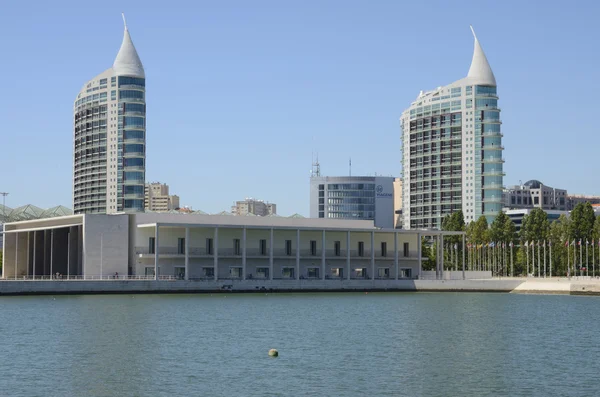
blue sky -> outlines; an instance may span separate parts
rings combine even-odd
[[[600,8],[595,2],[521,1],[219,1],[106,1],[100,3],[77,1],[38,2],[4,1],[0,18],[0,73],[4,78],[0,100],[0,191],[10,192],[6,204],[11,207],[31,203],[45,208],[59,204],[71,207],[72,155],[72,103],[84,83],[111,66],[122,41],[121,11],[126,13],[129,29],[147,73],[147,180],[167,182],[183,204],[212,213],[228,209],[234,201],[250,196],[277,203],[279,214],[308,213],[311,152],[318,152],[323,175],[347,175],[350,156],[353,175],[400,175],[400,114],[420,92],[464,78],[469,68],[474,43],[468,25],[473,25],[498,81],[504,133],[506,186],[535,178],[573,193],[600,194],[596,141],[598,126],[594,97],[600,90],[597,16]]]

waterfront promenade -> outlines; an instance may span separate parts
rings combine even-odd
[[[495,278],[460,280],[299,280],[209,280],[193,281],[168,278],[161,280],[136,279],[58,280],[0,280],[0,295],[29,295],[48,294],[52,295],[69,294],[118,294],[151,293],[238,293],[265,292],[340,292],[373,291],[454,292],[487,292],[592,295],[600,295],[600,279],[588,277],[564,277],[543,279],[529,278]]]

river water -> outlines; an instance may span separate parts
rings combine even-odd
[[[591,297],[464,293],[330,293],[322,294],[141,295],[0,297],[0,396],[406,396],[600,396],[600,297]],[[281,356],[272,359],[267,353],[270,348],[277,348]]]

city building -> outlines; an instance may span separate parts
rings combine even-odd
[[[462,210],[467,223],[475,220],[484,215],[490,223],[502,209],[503,175],[503,152],[501,126],[496,79],[474,31],[474,50],[471,65],[466,77],[449,85],[419,94],[415,101],[402,114],[401,120],[402,136],[403,204],[403,217],[404,229],[440,229],[443,217],[455,211]]]
[[[380,176],[360,176],[336,177],[318,176],[316,174],[310,177],[310,218],[369,220],[374,221],[375,227],[393,229],[395,220],[394,182],[396,178]]]
[[[403,196],[402,191],[403,186],[401,178],[395,178],[393,183],[394,205],[394,228],[402,228],[403,224],[402,211],[402,200]]]
[[[166,184],[162,184],[159,182],[145,183],[145,192],[144,207],[146,211],[165,212],[172,210],[176,210],[180,208],[180,200],[178,195],[169,195],[169,186]]]
[[[195,214],[145,213],[124,214],[85,214],[60,217],[49,220],[32,220],[4,224],[4,252],[6,265],[2,269],[2,277],[25,279],[54,277],[57,273],[65,278],[71,277],[92,279],[105,278],[177,278],[189,280],[225,280],[228,284],[235,280],[243,280],[247,289],[254,289],[260,280],[275,281],[269,285],[274,287],[311,288],[302,283],[308,280],[393,280],[419,277],[421,273],[421,232],[376,228],[372,220],[316,219],[293,217],[245,217]],[[461,235],[464,243],[464,232],[424,232],[439,239],[442,247],[445,235]],[[443,276],[443,267],[439,266],[437,275]],[[295,280],[295,284],[284,284],[289,280]]]
[[[567,198],[567,206],[568,210],[570,210],[574,209],[576,205],[580,203],[584,203],[588,202],[593,205],[596,204],[600,204],[600,196],[582,195],[568,195]]]
[[[521,185],[517,185],[506,188],[503,193],[503,202],[504,208],[512,209],[539,208],[546,210],[551,210],[566,211],[569,209],[567,197],[567,191],[563,189],[559,189],[548,186],[537,180],[530,180]]]
[[[74,103],[74,163],[73,186],[73,207],[75,214],[131,212],[144,212],[144,206],[146,122],[145,85],[145,76],[144,69],[132,41],[126,24],[123,41],[112,67],[85,83]],[[93,46],[86,49],[92,51]]]
[[[524,217],[530,214],[533,208],[529,208],[525,209],[505,209],[503,210],[507,215],[514,223],[516,227],[516,232],[519,233],[521,229]],[[546,212],[548,220],[551,222],[558,220],[561,215],[565,215],[569,218],[569,211],[553,210],[543,210]]]
[[[231,206],[231,213],[234,215],[245,216],[251,214],[251,215],[262,216],[276,215],[276,204],[272,203],[265,202],[261,200],[257,200],[253,198],[247,198],[242,201],[236,201],[235,205]]]

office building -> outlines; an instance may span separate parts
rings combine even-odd
[[[568,211],[567,190],[555,188],[545,185],[537,180],[530,180],[521,185],[512,186],[504,189],[503,196],[504,208],[513,209],[540,208],[544,210]]]
[[[440,229],[443,217],[455,211],[462,210],[467,223],[475,220],[484,215],[490,223],[502,209],[503,175],[503,148],[496,79],[480,44],[474,33],[474,50],[471,65],[466,77],[446,86],[420,93],[414,102],[401,115],[402,138],[403,202],[403,221],[405,229]],[[434,54],[429,60],[434,61]],[[421,63],[426,60],[421,56]]]
[[[584,203],[588,202],[593,205],[596,204],[600,204],[600,196],[584,195],[579,195],[576,194],[572,195],[568,195],[567,198],[567,204],[568,210],[572,210],[573,209],[580,203]]]
[[[505,207],[504,211],[510,219],[514,222],[516,229],[516,233],[519,233],[521,229],[524,217],[530,214],[533,208],[515,209],[506,209]],[[551,222],[558,220],[561,215],[569,216],[570,215],[569,211],[555,210],[544,210],[547,215],[547,219]]]
[[[394,177],[370,176],[326,177],[317,174],[310,177],[310,218],[369,220],[374,221],[375,227],[393,229],[395,224]]]
[[[159,182],[154,182],[145,184],[145,197],[144,201],[145,211],[164,212],[180,209],[180,200],[178,195],[169,195],[169,187],[167,184],[163,184]]]
[[[249,215],[263,216],[276,215],[276,204],[266,202],[252,198],[247,198],[242,201],[236,201],[235,205],[231,206],[231,213],[234,215],[244,216]]]
[[[144,203],[146,124],[145,83],[144,69],[133,43],[126,24],[123,41],[112,67],[85,83],[74,103],[74,163],[73,186],[73,207],[75,214],[111,213],[124,212],[144,212]],[[76,50],[84,57],[86,51],[93,51],[93,46]]]

